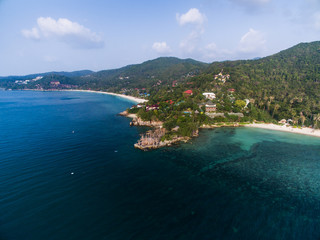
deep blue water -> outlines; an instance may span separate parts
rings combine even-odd
[[[116,114],[133,104],[125,100],[101,94],[70,92],[11,92],[0,91],[0,240],[23,239],[162,239],[320,239],[320,139],[306,136],[257,129],[239,128],[227,128],[201,131],[200,136],[189,143],[149,152],[143,152],[132,148],[143,129],[129,126],[129,120]]]

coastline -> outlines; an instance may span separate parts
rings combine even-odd
[[[320,138],[320,129],[314,129],[305,127],[299,128],[295,128],[291,126],[281,125],[272,124],[268,123],[254,123],[250,124],[240,125],[234,124],[233,127],[238,127],[243,126],[248,127],[265,129],[270,130],[286,132],[290,133],[306,135]],[[68,91],[73,91],[88,92],[106,94],[124,98],[137,103],[143,103],[148,101],[149,100],[134,97],[121,94],[118,94],[110,92],[106,92],[90,90],[65,90]],[[220,126],[216,125],[212,126],[203,126],[199,128],[214,128],[226,126],[224,125]],[[123,114],[123,116],[126,116],[130,118],[135,119],[137,116],[134,114]],[[148,126],[153,126],[153,123]]]
[[[199,127],[202,128],[206,128],[229,127],[240,127],[240,126],[256,128],[285,132],[306,135],[320,138],[320,129],[314,129],[305,127],[301,128],[295,128],[291,126],[271,124],[272,123],[251,123],[253,124],[236,125],[238,124],[230,125],[206,125]],[[55,90],[58,91],[69,91],[80,92],[97,93],[111,95],[118,97],[124,98],[133,102],[138,103],[144,103],[148,101],[148,100],[135,97],[126,95],[109,92],[89,90],[85,90],[67,89],[65,90]],[[125,111],[119,114],[133,119],[137,119],[137,118],[136,114],[129,114]],[[155,126],[151,123],[147,124],[141,122],[141,125],[140,123],[132,124],[132,126],[135,125],[147,126],[154,127],[159,127],[159,123]],[[26,89],[24,90],[38,91],[40,90],[30,89]],[[131,122],[134,123],[134,121]]]
[[[165,128],[163,128],[163,122],[159,121],[144,121],[135,114],[129,114],[126,110],[118,114],[121,116],[132,118],[132,120],[130,123],[130,126],[144,126],[151,127],[154,129],[148,131],[144,134],[139,135],[141,136],[137,143],[134,144],[134,147],[144,151],[161,148],[162,147],[171,146],[180,142],[187,142],[191,139],[190,137],[174,136],[172,139],[168,140],[161,140],[162,138],[166,133],[167,132]],[[198,135],[198,130],[195,135],[193,137]]]
[[[318,130],[310,128],[302,127],[304,128],[294,128],[291,126],[280,125],[264,123],[255,123],[251,124],[247,124],[242,126],[248,127],[265,129],[279,131],[292,133],[305,135],[317,137],[320,137],[320,130]]]
[[[72,90],[58,90],[61,91],[73,91],[82,92],[97,93],[111,95],[127,99],[136,103],[144,103],[148,101],[148,100],[135,97],[126,95],[120,94],[109,92],[100,91],[88,90],[74,90],[70,89]]]
[[[208,129],[224,127],[247,127],[265,129],[269,130],[286,132],[290,133],[306,135],[320,138],[320,129],[316,130],[311,128],[295,128],[291,126],[271,124],[267,123],[263,123],[241,124],[236,123],[228,125],[224,124],[222,125],[204,125],[199,128]],[[147,138],[143,135],[140,140],[134,146],[142,150],[154,149],[166,146],[170,146],[175,143],[183,141],[186,142],[192,138],[180,138],[178,137],[174,139],[167,141],[162,142],[158,141],[156,143],[158,144],[152,144],[144,143]],[[134,119],[130,122],[130,126],[141,126],[158,127],[162,128],[162,124],[154,124],[150,122],[144,122],[138,119],[136,114],[129,114],[125,111],[120,113],[120,115],[128,117]],[[149,139],[154,141],[154,137],[149,137]],[[198,132],[197,134],[194,136],[198,136]]]
[[[71,89],[53,90],[47,90],[29,89],[23,89],[22,91],[57,91],[62,91],[79,92],[97,93],[111,95],[118,97],[124,98],[133,102],[138,103],[143,103],[148,102],[148,100],[135,97],[126,95],[109,92],[100,91],[90,90],[85,90]]]

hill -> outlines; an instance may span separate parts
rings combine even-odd
[[[22,80],[33,79],[39,76],[56,75],[70,77],[78,77],[92,74],[93,72],[94,71],[86,70],[81,70],[79,71],[68,72],[60,71],[62,72],[58,72],[52,71],[54,72],[39,73],[26,75],[18,76],[4,76],[0,77],[0,80]]]
[[[227,61],[208,64],[189,59],[180,59],[172,57],[162,57],[139,64],[126,66],[122,68],[97,72],[83,71],[69,73],[61,72],[54,72],[42,74],[43,78],[25,83],[16,82],[41,75],[37,74],[20,77],[10,77],[4,78],[0,81],[1,87],[17,89],[33,88],[38,89],[61,89],[68,88],[105,90],[137,96],[149,96],[150,103],[157,103],[165,100],[182,101],[184,97],[183,92],[191,88],[195,94],[191,98],[197,103],[203,101],[202,92],[215,92],[218,100],[214,101],[220,111],[235,111],[240,109],[233,104],[238,100],[249,101],[250,111],[246,114],[253,119],[293,119],[294,121],[308,124],[320,118],[320,41],[309,43],[301,43],[293,47],[270,56],[253,60]],[[228,75],[227,81],[221,82],[217,77],[219,73]],[[229,89],[233,89],[231,95]],[[192,110],[190,103],[188,108]]]
[[[236,125],[240,122],[262,121],[277,123],[280,119],[283,124],[298,126],[311,126],[318,129],[320,120],[320,67],[320,42],[302,43],[273,55],[263,58],[254,60],[215,62],[206,67],[202,73],[192,76],[186,81],[179,82],[179,85],[166,86],[146,90],[151,93],[148,104],[145,108],[140,106],[126,110],[130,113],[136,113],[143,120],[149,122],[160,120],[167,131],[160,139],[174,139],[180,136],[187,137],[197,135],[198,127],[217,127],[225,124]],[[141,143],[146,143],[143,137]]]
[[[123,88],[149,88],[161,80],[161,84],[166,84],[176,80],[180,80],[188,76],[198,74],[204,70],[208,65],[208,64],[189,59],[182,59],[171,57],[163,57],[147,61],[140,64],[130,65],[122,68],[110,70],[106,70],[91,74],[90,76],[82,77],[77,80],[85,82],[85,87],[105,89],[110,89],[117,92]]]
[[[277,119],[298,117],[302,115],[312,117],[312,115],[320,112],[320,52],[320,42],[313,42],[311,43],[302,43],[273,55],[256,60],[240,61],[233,61],[218,63],[212,63],[205,72],[208,74],[216,74],[222,69],[230,74],[230,80],[225,86],[235,88],[239,97],[253,99],[257,107],[269,110],[271,114],[275,115]]]
[[[0,87],[8,89],[9,88],[15,89],[19,89],[30,88],[30,89],[35,88],[37,84],[42,84],[46,85],[47,84],[49,78],[51,81],[58,81],[63,80],[64,82],[67,78],[67,81],[73,81],[70,79],[74,79],[78,77],[85,76],[89,75],[93,73],[93,71],[87,70],[80,70],[82,71],[64,72],[65,71],[57,72],[52,72],[40,73],[32,74],[21,76],[12,76],[0,77]]]
[[[0,86],[2,87],[15,89],[34,88],[41,86],[41,88],[46,89],[53,87],[48,85],[48,81],[58,81],[62,84],[67,85],[71,84],[76,86],[81,89],[91,89],[100,90],[119,91],[124,88],[130,89],[133,88],[150,88],[157,83],[166,84],[178,80],[182,80],[190,76],[193,76],[202,72],[208,65],[208,64],[189,59],[182,59],[171,57],[163,57],[147,61],[140,64],[130,65],[118,69],[106,70],[96,72],[88,71],[88,70],[73,72],[53,72],[23,76],[18,76],[0,77]],[[36,78],[38,76],[43,76],[43,78],[31,84],[14,84],[15,80],[23,81]]]

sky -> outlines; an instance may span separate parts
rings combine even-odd
[[[87,69],[95,71],[117,68],[142,62],[164,56],[172,56],[184,59],[189,58],[210,63],[216,61],[247,59],[271,55],[302,42],[310,42],[319,40],[320,34],[320,0],[166,0],[158,1],[134,0],[0,0],[0,76],[17,75],[22,75],[52,71],[73,71]]]

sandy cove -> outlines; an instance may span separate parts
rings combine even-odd
[[[264,123],[257,123],[240,125],[237,123],[230,125],[204,125],[200,128],[209,128],[230,127],[238,127],[242,126],[247,127],[258,128],[271,130],[287,132],[298,134],[309,135],[309,136],[320,137],[320,128],[319,130],[310,128],[302,127],[304,128],[295,128],[291,126],[280,125]],[[133,119],[137,119],[137,115],[135,114],[129,114],[125,111],[119,114]],[[154,124],[156,125],[150,124],[146,124],[149,126],[159,126],[162,124]],[[142,122],[141,125],[145,125]],[[134,124],[137,125],[139,124]]]
[[[62,90],[65,91],[69,91],[84,92],[97,93],[111,95],[127,99],[136,103],[143,103],[148,101],[148,100],[135,97],[126,95],[120,94],[109,92],[98,91],[90,90]]]
[[[280,131],[293,133],[307,135],[311,136],[320,137],[320,130],[316,130],[311,128],[302,127],[304,128],[294,128],[291,126],[279,125],[263,123],[255,123],[251,124],[247,124],[243,126],[247,127],[260,128],[264,129]]]

